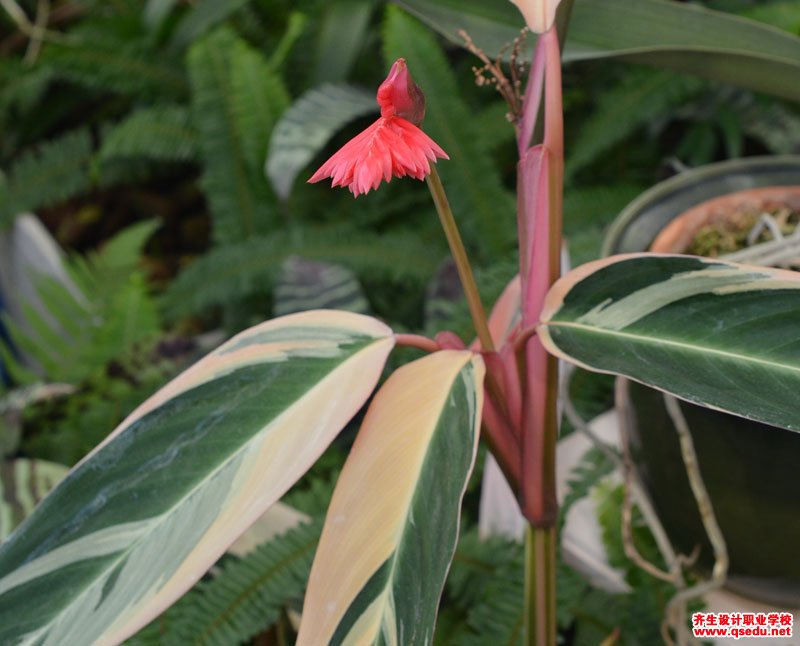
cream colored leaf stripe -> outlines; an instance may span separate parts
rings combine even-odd
[[[636,253],[618,255],[587,263],[567,274],[557,281],[547,295],[541,316],[542,324],[549,324],[562,313],[567,295],[580,290],[582,282],[605,271],[636,272],[636,261],[672,261],[674,273],[665,281],[656,282],[617,298],[606,300],[580,316],[576,321],[610,329],[621,329],[674,302],[703,293],[722,295],[761,290],[800,290],[800,277],[797,272],[772,268],[748,266],[717,260],[666,254],[648,254]],[[688,267],[679,271],[680,266]]]
[[[118,644],[162,611],[203,575],[225,549],[304,473],[370,395],[394,342],[390,329],[374,319],[355,314],[321,311],[294,315],[271,321],[238,335],[176,379],[130,415],[105,443],[86,458],[0,549],[0,643],[75,644]]]
[[[378,642],[401,646],[431,643],[438,603],[458,535],[461,500],[474,462],[479,432],[484,368],[480,356],[461,351],[440,351],[400,368],[386,382],[373,401],[335,489],[309,581],[298,642],[301,646],[332,644],[372,644]]]

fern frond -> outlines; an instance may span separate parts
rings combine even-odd
[[[612,471],[614,466],[609,457],[600,448],[594,447],[587,451],[569,475],[567,483],[567,491],[559,511],[559,527],[562,528],[570,509],[574,503],[588,496],[592,490],[600,481],[604,477]]]
[[[646,124],[659,119],[706,86],[704,81],[693,77],[648,68],[633,70],[627,74],[622,83],[604,92],[600,97],[598,106],[584,123],[571,147],[566,152],[565,181],[569,181],[578,171],[595,161],[605,152]]]
[[[87,190],[91,183],[88,168],[92,153],[90,136],[88,130],[76,130],[41,145],[37,148],[22,155],[18,158],[9,171],[5,193],[5,198],[0,206],[0,228],[9,225],[12,218],[23,212],[38,209],[67,199]]]
[[[167,315],[173,317],[201,311],[211,306],[234,302],[257,292],[269,289],[281,265],[289,255],[297,255],[309,259],[337,262],[371,278],[400,278],[420,282],[429,279],[439,258],[422,240],[410,234],[378,234],[354,231],[349,229],[330,229],[304,230],[293,236],[283,231],[269,236],[259,237],[236,244],[225,245],[211,251],[188,267],[170,286],[165,303]]]
[[[103,34],[98,30],[94,29],[78,39],[63,43],[48,43],[43,50],[41,61],[56,77],[80,85],[105,92],[110,91],[139,98],[143,96],[179,97],[186,93],[186,79],[171,57],[159,56],[152,52],[144,39],[121,39],[114,34]]]
[[[211,644],[228,645],[244,643],[277,621],[282,610],[290,603],[299,601],[302,597],[321,530],[322,521],[315,521],[295,528],[257,548],[242,559],[229,558],[223,562],[216,576],[197,585],[174,606],[130,641],[132,645],[158,644],[162,646],[183,646],[187,644]]]
[[[316,42],[315,63],[313,67],[312,82],[317,85],[327,82],[339,83],[345,81],[363,46],[367,37],[370,18],[375,6],[371,0],[347,0],[343,2],[325,3]],[[348,38],[342,38],[342,33],[348,33]]]
[[[447,581],[447,589],[448,599],[457,607],[463,610],[468,610],[483,597],[483,586],[489,581],[500,576],[507,570],[515,567],[521,563],[524,556],[521,544],[503,537],[493,536],[481,540],[476,529],[463,533],[460,538]]]
[[[645,189],[635,184],[614,183],[614,184],[595,186],[574,186],[567,189],[564,195],[564,232],[568,243],[572,265],[576,266],[599,257],[606,228],[626,205]]]
[[[0,95],[0,122],[3,122],[15,114],[24,114],[33,109],[34,105],[40,101],[53,78],[53,72],[46,67],[38,66],[31,68],[26,66],[20,61],[8,58],[0,62],[0,85],[3,89]],[[12,136],[12,129],[5,128],[4,136]]]
[[[660,642],[659,627],[666,603],[675,592],[674,587],[669,583],[656,579],[631,562],[625,554],[621,535],[622,485],[616,482],[603,481],[593,494],[597,505],[597,515],[602,531],[604,544],[611,566],[625,568],[627,580],[635,590],[635,594],[611,595],[599,589],[591,590],[581,602],[581,614],[593,621],[584,623],[579,630],[585,635],[585,643],[598,637],[603,640],[614,628],[620,629],[620,643],[629,645],[656,643]],[[638,509],[634,509],[632,529],[637,547],[645,558],[663,567],[658,548]]]
[[[290,105],[290,98],[283,81],[260,52],[254,49],[241,39],[236,39],[231,55],[231,105],[234,115],[238,138],[242,143],[242,149],[245,160],[249,167],[257,170],[260,177],[265,161],[265,156],[272,131],[281,116]]]
[[[457,606],[467,611],[466,629],[459,636],[457,643],[462,646],[511,645],[521,644],[523,636],[524,558],[522,546],[512,540],[496,537],[480,542],[475,532],[464,535],[459,544],[448,579],[448,592]]]
[[[192,121],[200,137],[202,155],[205,169],[202,181],[213,217],[215,241],[223,243],[235,242],[269,230],[275,223],[277,217],[275,200],[263,173],[263,159],[254,160],[256,150],[266,151],[267,139],[275,119],[288,102],[285,90],[261,55],[225,28],[220,28],[193,45],[189,52],[188,61],[192,90]]]
[[[297,312],[318,309],[337,309],[361,313],[368,313],[369,305],[355,274],[348,269],[337,264],[310,261],[298,256],[290,256],[282,265],[279,277],[274,287],[273,310],[274,316],[281,316]]]
[[[339,129],[354,119],[377,111],[374,95],[354,86],[326,84],[310,90],[304,94],[285,112],[272,133],[267,157],[266,172],[279,196],[284,200],[288,198],[297,175]]]
[[[515,141],[514,127],[508,120],[509,108],[503,100],[495,100],[476,115],[474,131],[479,138],[479,147],[486,151],[493,151],[504,145],[511,144]]]
[[[104,162],[114,158],[140,157],[154,160],[169,161],[187,161],[196,159],[198,145],[197,136],[191,127],[188,110],[182,106],[175,105],[139,109],[133,112],[123,120],[105,133],[99,155],[100,162]]]
[[[37,293],[44,305],[43,314],[29,306],[24,308],[26,321],[31,329],[30,333],[12,324],[8,326],[12,343],[26,353],[43,371],[50,380],[79,384],[96,371],[104,370],[111,360],[126,355],[138,344],[153,339],[160,327],[158,314],[143,277],[134,269],[141,247],[158,224],[144,221],[116,235],[102,251],[85,259],[77,257],[70,260],[67,270],[80,292],[77,296],[63,284],[52,278],[43,278],[37,287]],[[16,362],[12,359],[8,365],[13,372]]]
[[[216,25],[249,2],[249,0],[201,0],[195,3],[178,24],[172,39],[173,44],[180,47],[184,47],[194,41]]]
[[[749,103],[737,110],[741,127],[745,134],[761,141],[774,154],[788,154],[800,152],[800,113],[782,104],[773,102],[766,104],[755,101],[751,95]]]
[[[512,196],[503,189],[498,171],[487,150],[481,147],[481,138],[476,135],[475,119],[461,98],[452,69],[432,34],[416,20],[395,6],[388,5],[384,30],[385,56],[389,62],[404,56],[416,81],[426,92],[426,111],[425,130],[450,155],[450,161],[440,163],[437,167],[448,190],[448,195],[467,242],[485,258],[512,247],[516,231],[515,218],[516,206]]]
[[[26,412],[25,431],[22,439],[21,452],[72,466],[102,441],[125,417],[176,373],[172,363],[149,363],[145,368],[136,369],[136,384],[121,378],[109,378],[105,371],[89,381],[76,393],[60,400],[38,405]],[[152,361],[152,356],[146,359]]]

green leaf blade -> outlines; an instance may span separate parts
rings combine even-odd
[[[327,643],[364,643],[431,644],[438,603],[456,546],[460,517],[460,505],[476,455],[482,400],[483,363],[480,357],[469,352],[441,351],[402,367],[389,378],[373,401],[335,489],[309,581],[298,642],[300,646]]]
[[[800,278],[795,272],[751,267],[693,257],[634,254],[589,263],[561,279],[549,293],[539,330],[548,351],[591,370],[620,374],[671,393],[687,401],[800,432],[800,417],[796,410],[796,393],[800,383],[800,339],[797,333],[797,313],[800,309]]]
[[[173,161],[191,161],[197,158],[197,138],[190,126],[190,120],[188,112],[183,106],[175,105],[138,109],[107,132],[99,153],[102,162],[114,158],[143,157],[154,160]]]
[[[170,383],[136,410],[46,498],[40,507],[0,548],[0,643],[15,643],[22,638],[51,643],[85,643],[97,640],[120,641],[150,620],[190,587],[236,538],[311,465],[368,397],[378,378],[394,341],[389,330],[376,320],[350,313],[310,312],[265,323],[238,335]]]
[[[193,45],[188,52],[188,66],[192,89],[192,122],[199,135],[201,157],[204,162],[203,186],[209,198],[214,224],[214,237],[217,242],[226,243],[237,242],[272,229],[277,222],[278,214],[273,194],[263,174],[263,154],[275,120],[288,104],[288,95],[281,81],[261,54],[228,29],[221,27]]]
[[[575,0],[563,59],[565,63],[602,58],[614,58],[636,63],[643,63],[697,75],[794,100],[800,100],[800,89],[791,81],[800,71],[800,38],[770,26],[690,4],[655,0]],[[512,42],[523,25],[522,17],[512,4],[498,3],[490,8],[479,0],[397,0],[400,4],[457,44],[464,44],[458,33],[459,29],[466,29],[475,42],[491,56],[497,55],[505,44]]]
[[[285,112],[273,131],[268,150],[265,171],[279,197],[284,200],[288,198],[297,175],[340,128],[356,118],[379,111],[374,95],[352,86],[343,84],[324,84],[305,93]]]

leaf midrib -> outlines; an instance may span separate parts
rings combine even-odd
[[[544,328],[555,329],[565,328],[579,330],[593,334],[629,339],[643,344],[668,346],[696,353],[713,355],[728,359],[751,363],[781,369],[800,374],[800,365],[787,364],[768,360],[746,354],[728,351],[715,348],[706,345],[702,346],[670,339],[661,338],[591,326],[574,322],[551,321],[541,323]]]

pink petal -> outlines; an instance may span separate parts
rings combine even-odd
[[[381,181],[390,181],[392,176],[401,177],[408,175],[422,180],[430,171],[430,162],[440,158],[449,159],[445,152],[421,130],[403,118],[393,116],[380,118],[361,133],[347,143],[320,167],[307,182],[314,183],[326,178],[332,178],[332,185],[346,187],[356,196],[377,188]]]

